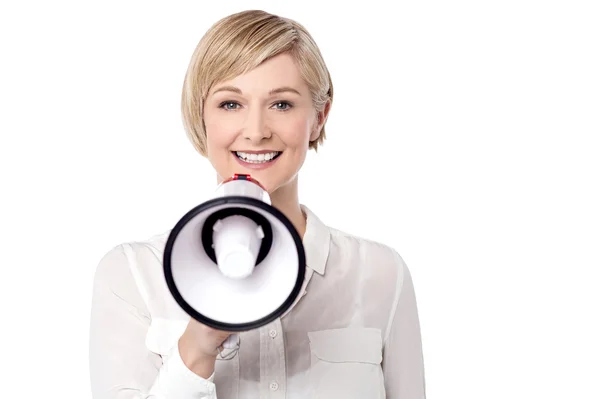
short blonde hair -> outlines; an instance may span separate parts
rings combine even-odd
[[[253,69],[263,62],[279,54],[286,52],[292,55],[300,70],[302,76],[311,91],[313,103],[316,111],[322,111],[327,103],[333,101],[333,87],[330,75],[321,53],[313,38],[304,27],[295,21],[259,10],[249,10],[230,15],[218,21],[207,31],[198,44],[191,58],[184,80],[181,103],[183,123],[188,137],[199,153],[206,157],[206,132],[203,117],[203,106],[209,92],[217,82],[229,80]],[[325,120],[318,138],[308,145],[315,150],[325,140]]]

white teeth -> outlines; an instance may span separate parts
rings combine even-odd
[[[269,153],[255,154],[248,153],[236,151],[236,155],[241,159],[246,162],[251,163],[263,163],[271,161],[271,160],[281,153],[277,151]]]

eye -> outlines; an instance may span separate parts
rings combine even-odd
[[[237,102],[231,101],[224,101],[226,102],[222,102],[219,106],[219,108],[222,108],[226,110],[234,110],[241,106]]]
[[[282,101],[275,103],[273,106],[276,110],[281,111],[286,111],[292,108],[292,104],[286,101]]]

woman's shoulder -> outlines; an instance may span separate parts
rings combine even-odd
[[[132,286],[147,285],[162,280],[162,255],[169,232],[164,232],[139,240],[126,241],[116,244],[104,252],[96,266],[94,277],[96,284],[101,284],[116,292],[125,292],[130,291]]]
[[[164,278],[163,263],[163,254],[170,232],[168,231],[139,240],[123,242],[115,246],[104,254],[97,267],[95,278],[97,284],[102,284],[116,294],[137,303],[139,307],[147,308],[152,315],[173,314],[177,316],[181,313],[169,292]]]
[[[102,273],[107,274],[116,273],[122,269],[127,269],[136,264],[146,268],[154,264],[156,260],[160,260],[165,247],[169,232],[168,231],[160,234],[153,235],[143,239],[120,242],[104,252],[97,266],[97,273]]]
[[[369,303],[378,303],[379,308],[391,311],[397,302],[406,280],[410,278],[410,272],[403,258],[394,246],[374,239],[334,228],[330,228],[330,252],[328,258],[326,276],[328,272],[337,277],[331,280],[335,285],[340,276],[345,276],[346,280],[352,282],[347,286],[355,290],[354,294],[359,296],[367,294]]]
[[[354,233],[350,233],[333,227],[329,227],[331,241],[330,250],[342,254],[346,258],[362,264],[367,264],[371,267],[379,267],[389,269],[393,269],[391,271],[403,273],[407,269],[407,265],[397,249],[392,245]]]

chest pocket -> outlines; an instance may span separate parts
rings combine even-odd
[[[308,333],[311,355],[311,366],[309,375],[312,398],[343,398],[347,399],[360,398],[368,398],[372,399],[385,398],[385,390],[381,365],[382,359],[382,344],[381,331],[377,329],[365,328],[344,328],[310,332]]]

